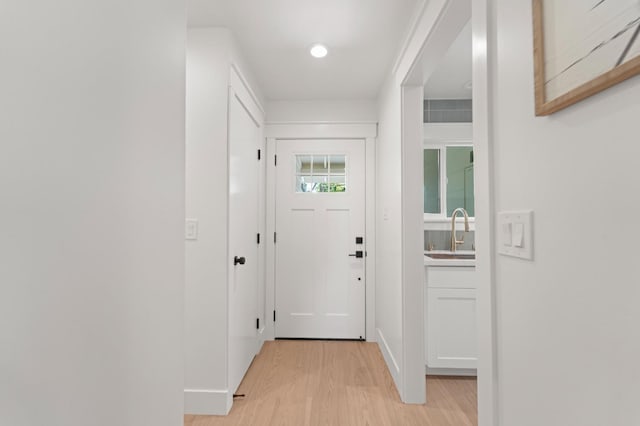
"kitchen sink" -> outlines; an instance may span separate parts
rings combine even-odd
[[[460,253],[462,254],[454,253],[426,253],[425,255],[433,259],[448,259],[469,260],[473,260],[476,258],[475,254],[466,254]]]

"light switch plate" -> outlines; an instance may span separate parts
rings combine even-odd
[[[188,240],[197,240],[198,238],[198,220],[196,219],[186,219],[185,226],[185,239]]]
[[[500,233],[498,248],[498,253],[502,255],[515,257],[529,260],[533,260],[533,210],[524,210],[522,211],[507,211],[498,213],[498,229]],[[506,243],[510,240],[510,244]]]

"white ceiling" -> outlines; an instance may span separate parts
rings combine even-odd
[[[228,27],[234,34],[242,51],[268,100],[347,99],[375,99],[384,79],[393,64],[409,26],[412,12],[420,0],[187,0],[189,27],[218,26]],[[309,47],[316,42],[325,43],[329,49],[329,55],[323,59],[315,59],[309,55]]]
[[[428,80],[425,85],[425,99],[472,99],[472,90],[464,87],[466,83],[471,81],[472,77],[472,38],[471,23],[469,22],[460,33],[447,52],[442,61]]]

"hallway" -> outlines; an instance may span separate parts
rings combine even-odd
[[[475,378],[428,377],[428,405],[406,405],[401,403],[378,347],[375,343],[325,341],[271,341],[265,343],[261,351],[256,357],[238,391],[247,396],[237,398],[228,417],[185,415],[185,426],[256,425],[404,425],[464,426],[477,425],[476,382]]]

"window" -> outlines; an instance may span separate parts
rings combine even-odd
[[[425,219],[449,218],[455,209],[461,207],[465,209],[471,217],[475,216],[474,199],[473,146],[454,146],[444,145],[425,148],[423,157],[424,167],[424,207]]]
[[[295,155],[296,168],[295,185],[295,191],[301,193],[341,193],[346,192],[346,156],[329,154],[325,155]]]

